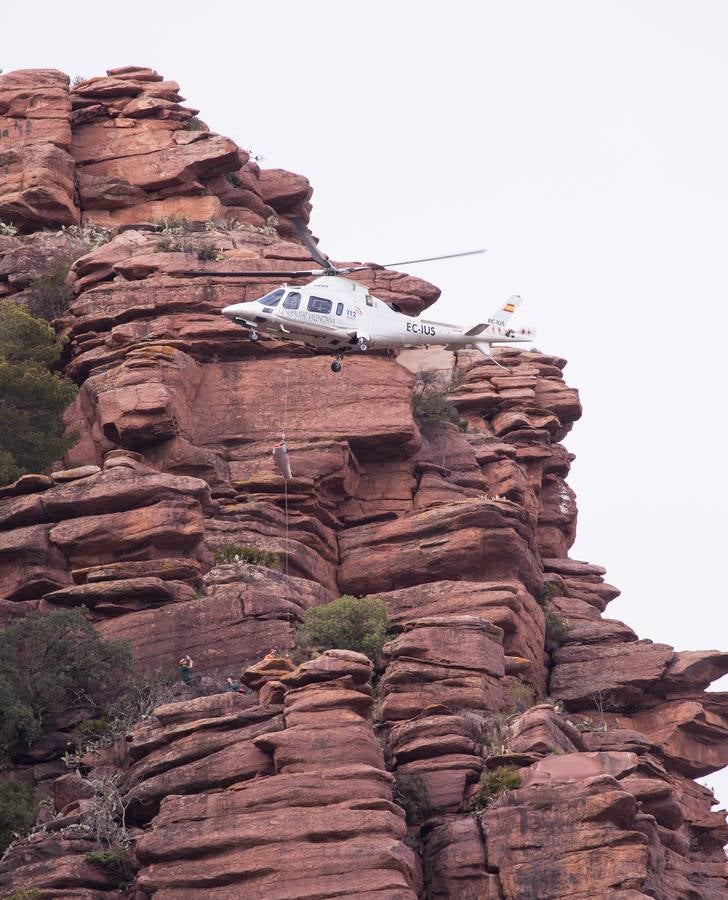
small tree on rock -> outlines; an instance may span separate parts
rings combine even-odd
[[[15,834],[24,834],[34,825],[38,806],[34,787],[15,779],[0,782],[0,857],[11,842]]]
[[[77,435],[63,437],[60,430],[60,414],[76,396],[78,388],[70,381],[48,370],[61,356],[52,327],[16,304],[0,303],[0,484],[8,483],[28,471],[41,471],[66,452],[77,441]]]
[[[93,710],[98,709],[114,699],[123,691],[131,664],[131,651],[123,642],[102,640],[80,610],[60,610],[47,615],[34,613],[14,623],[0,634],[0,759],[24,753],[40,735],[49,717],[73,706],[85,706]]]
[[[388,640],[389,618],[386,606],[382,600],[364,597],[358,598],[347,594],[337,600],[308,610],[304,617],[304,633],[309,642],[320,649],[347,649],[362,653],[373,659],[381,653],[384,643]]]

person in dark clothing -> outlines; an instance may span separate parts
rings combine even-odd
[[[231,674],[226,677],[226,684],[224,690],[227,692],[238,692],[241,687],[241,683],[239,680],[235,680]]]
[[[184,684],[189,685],[193,684],[196,679],[192,672],[194,665],[192,658],[186,654],[179,661],[179,671],[181,680]]]

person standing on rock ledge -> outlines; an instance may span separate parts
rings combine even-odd
[[[185,654],[179,661],[179,668],[181,681],[187,685],[191,685],[195,679],[192,673],[192,669],[194,668],[194,662],[188,654]]]

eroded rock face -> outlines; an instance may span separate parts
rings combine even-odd
[[[499,710],[503,704],[501,681],[505,673],[501,630],[482,619],[462,616],[421,618],[408,624],[400,636],[385,646],[384,651],[390,661],[380,685],[382,698],[381,714],[384,720],[399,720],[412,718],[424,707],[433,704],[441,704],[473,711]]]
[[[193,898],[201,892],[224,899],[238,895],[242,885],[252,895],[278,898],[377,895],[416,899],[418,872],[414,852],[404,844],[406,830],[402,811],[391,801],[392,778],[384,769],[382,753],[371,726],[371,695],[365,683],[371,672],[371,662],[358,654],[339,655],[335,650],[288,677],[283,707],[273,708],[255,707],[237,715],[237,720],[255,717],[256,725],[238,728],[235,714],[210,721],[202,743],[194,722],[167,729],[167,736],[150,731],[145,738],[146,746],[165,745],[144,755],[135,765],[147,797],[176,793],[163,800],[149,832],[137,844],[137,854],[143,867],[137,880],[141,889],[161,897]],[[200,777],[208,787],[225,788],[215,793],[202,794]],[[133,742],[129,750],[134,757],[144,751]]]
[[[578,395],[563,379],[565,360],[537,352],[501,350],[496,365],[475,352],[356,355],[334,376],[325,357],[269,337],[254,343],[219,311],[235,301],[255,299],[280,283],[279,270],[314,264],[291,221],[308,222],[313,189],[302,175],[261,168],[230,140],[212,132],[155,69],[130,65],[75,85],[51,69],[0,75],[0,218],[30,233],[0,236],[0,295],[22,302],[47,259],[75,258],[65,284],[74,297],[55,326],[67,342],[63,366],[81,389],[64,422],[81,440],[48,475],[28,475],[0,489],[0,622],[9,623],[31,611],[83,605],[102,635],[129,641],[139,670],[171,669],[189,652],[208,690],[222,690],[222,675],[242,675],[243,691],[194,696],[160,707],[108,755],[82,760],[91,772],[113,765],[128,776],[139,897],[463,898],[724,897],[727,828],[710,791],[691,780],[726,765],[727,696],[705,690],[728,669],[726,652],[681,650],[639,639],[627,625],[602,615],[619,591],[604,580],[604,568],[568,557],[576,532],[576,499],[567,482],[572,457],[562,442],[581,413]],[[61,829],[17,845],[0,865],[0,893],[37,886],[47,896],[117,897],[115,884],[86,861],[87,842],[72,839]],[[334,649],[298,665],[297,630],[306,611],[344,593],[378,597],[389,608],[393,633],[377,666],[355,652]],[[60,759],[69,735],[60,721],[17,771],[55,801],[61,824],[77,823],[87,802]],[[450,365],[460,384],[450,397],[469,430],[412,417],[413,371]],[[416,314],[438,299],[438,288],[403,273],[376,269],[356,275],[379,299]],[[284,429],[294,477],[285,487],[270,454]],[[82,221],[89,227],[58,235],[37,230]]]
[[[68,76],[53,69],[30,69],[0,74],[0,220],[28,230],[46,225],[57,226],[78,224],[80,213],[75,200],[75,173],[73,160],[69,152],[71,144],[71,108]]]

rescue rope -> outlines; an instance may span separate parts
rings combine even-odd
[[[291,620],[291,614],[289,606],[289,554],[290,550],[289,539],[288,483],[288,480],[284,475],[284,508],[285,530],[285,540],[284,547],[285,551],[284,574],[285,578],[284,601],[286,604],[286,618],[289,625]],[[291,354],[290,345],[289,345],[287,362],[286,367],[286,375],[284,393],[284,402],[281,435],[281,442],[285,447],[285,432],[287,415]]]

